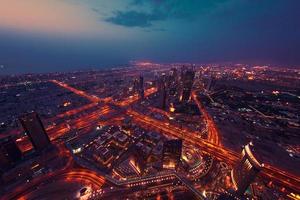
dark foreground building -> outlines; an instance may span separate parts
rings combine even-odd
[[[190,99],[191,95],[191,91],[193,86],[195,74],[195,71],[191,69],[188,69],[182,73],[182,89],[181,98],[180,100],[184,102],[188,102]]]
[[[16,144],[14,138],[12,137],[7,137],[0,140],[0,172],[5,170],[14,165],[17,161],[21,160],[22,156],[22,154],[20,150]]]
[[[182,140],[180,139],[173,139],[175,140],[171,140],[164,142],[163,149],[163,168],[166,169],[176,169],[176,168],[180,162],[182,150]]]
[[[44,127],[40,118],[36,112],[32,112],[27,114],[26,114],[19,118],[20,121],[24,130],[25,130],[31,141],[36,151],[41,151],[48,147],[51,143],[49,138]]]

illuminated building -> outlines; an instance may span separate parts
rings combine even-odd
[[[160,135],[155,132],[147,132],[144,136],[144,141],[153,145],[155,145],[160,141],[161,137]]]
[[[242,158],[241,160],[237,165],[231,172],[231,176],[235,192],[238,196],[242,196],[246,190],[255,178],[258,173],[263,165],[263,164],[259,163],[253,154],[254,152],[252,143],[250,143],[243,147],[242,154]]]
[[[195,71],[191,69],[189,69],[184,71],[183,70],[181,79],[182,83],[182,90],[181,94],[180,101],[182,101],[186,102],[190,100],[191,92],[194,81],[195,73]]]
[[[139,82],[137,78],[135,78],[133,84],[133,91],[135,92],[139,92]]]
[[[98,162],[102,163],[104,165],[109,165],[109,163],[113,160],[113,156],[111,152],[108,148],[102,147],[93,147],[95,148],[92,152],[92,157]]]
[[[178,69],[174,68],[172,69],[171,70],[169,76],[168,83],[168,87],[169,95],[173,95],[172,96],[176,95],[178,87],[178,77],[177,70]]]
[[[180,139],[173,139],[175,140],[171,140],[164,142],[163,149],[163,168],[166,169],[176,169],[176,168],[180,162],[182,150],[182,140]]]
[[[39,151],[43,150],[48,147],[51,143],[50,144],[50,140],[46,132],[41,120],[36,112],[31,112],[19,118],[23,128],[26,132],[29,137],[29,138],[35,149],[35,150]]]
[[[144,152],[142,148],[139,146],[135,146],[133,150],[133,153],[130,159],[129,163],[138,175],[144,175],[147,163],[147,157],[146,152]]]
[[[0,172],[2,168],[3,169],[6,169],[15,164],[15,163],[21,159],[22,155],[22,154],[12,137],[7,137],[0,140]]]
[[[115,144],[115,145],[119,147],[126,148],[126,147],[129,143],[128,138],[128,136],[122,132],[118,131],[117,131],[113,134],[114,140],[111,141]]]

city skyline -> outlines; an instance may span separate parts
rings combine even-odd
[[[133,200],[137,199],[154,200],[166,199],[171,200],[300,200],[300,19],[300,0],[68,0],[0,0],[0,200],[68,199],[73,200]]]
[[[300,184],[298,167],[300,162],[299,133],[300,128],[299,103],[299,80],[300,69],[283,68],[274,66],[222,65],[184,65],[176,63],[162,64],[146,62],[136,62],[125,68],[116,68],[108,70],[78,71],[62,73],[27,74],[16,76],[3,76],[0,80],[1,93],[0,138],[0,195],[4,199],[95,199],[135,199],[139,197],[146,199],[186,199],[215,200],[274,199],[295,200],[299,199]]]
[[[300,41],[299,37],[300,29],[298,9],[300,5],[299,1],[290,0],[239,1],[233,0],[195,1],[146,0],[88,1],[67,0],[61,1],[45,1],[30,0],[23,2],[2,0],[0,11],[0,42],[2,46],[0,50],[0,74],[40,72],[81,70],[95,68],[108,68],[122,64],[127,64],[133,60],[149,60],[162,63],[169,62],[211,63],[222,62],[239,62],[253,64],[268,64],[298,67],[300,63],[298,54]]]

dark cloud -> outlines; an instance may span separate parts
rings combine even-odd
[[[128,27],[148,27],[152,26],[154,22],[159,21],[170,19],[175,19],[192,20],[196,19],[200,15],[206,14],[208,13],[222,3],[229,1],[230,0],[211,0],[209,1],[199,0],[141,0],[134,0],[129,4],[138,8],[145,7],[151,12],[145,12],[133,10],[125,11],[116,11],[113,16],[106,19],[106,21],[111,23]]]
[[[117,11],[115,15],[112,17],[107,18],[106,21],[117,25],[120,25],[128,27],[148,27],[152,26],[152,22],[162,20],[164,20],[166,16],[158,13],[149,13],[151,14],[141,12],[133,11],[121,12],[123,11]]]

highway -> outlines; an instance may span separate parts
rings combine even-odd
[[[132,110],[128,110],[128,114],[133,116],[133,120],[140,126],[146,129],[153,129],[158,131],[168,136],[180,138],[189,143],[198,147],[202,150],[212,155],[218,159],[227,163],[233,165],[239,161],[241,157],[239,153],[229,150],[223,147],[202,139],[190,133],[186,133],[185,131],[178,131],[178,129],[174,129],[173,126],[171,127],[160,121],[138,113]],[[271,179],[271,180],[280,184],[283,186],[290,188],[296,191],[300,191],[300,181],[299,177],[274,167],[267,165],[266,164],[262,172],[263,176]]]
[[[220,134],[213,120],[197,97],[196,91],[192,91],[192,97],[195,102],[202,113],[207,125],[208,133],[208,141],[199,138],[197,133],[191,133],[186,130],[179,127],[171,126],[163,122],[144,115],[137,112],[129,108],[126,111],[128,115],[133,116],[133,120],[142,127],[147,128],[154,129],[159,131],[166,135],[174,137],[181,138],[187,142],[194,145],[199,147],[204,151],[212,155],[218,159],[232,165],[239,161],[240,157],[240,153],[237,153],[226,148],[221,145],[220,137],[219,136]],[[300,178],[283,170],[273,167],[269,165],[265,165],[262,173],[264,177],[270,178],[271,180],[291,189],[296,191],[300,191]],[[117,106],[125,107],[134,102],[138,100],[137,96],[131,100],[125,100],[124,103],[118,103]],[[83,92],[63,84],[63,87],[68,88],[72,91],[89,96],[89,99],[93,99],[94,96],[91,96]],[[145,96],[150,95],[158,90],[151,88],[145,92]]]
[[[44,195],[43,193],[41,194],[41,189],[45,188],[45,190],[60,190],[60,186],[59,182],[63,182],[63,185],[74,184],[85,186],[91,186],[95,190],[100,189],[105,182],[105,178],[99,175],[94,172],[87,169],[75,169],[67,170],[63,169],[65,170],[60,170],[55,172],[49,173],[38,178],[34,179],[28,183],[17,188],[10,192],[6,195],[0,198],[1,199],[30,199],[36,195]],[[70,193],[74,193],[74,191],[68,191],[68,188],[64,188]],[[61,195],[59,194],[47,194],[50,195]],[[51,199],[48,196],[47,199]]]
[[[92,102],[96,103],[101,101],[102,100],[98,97],[90,95],[81,90],[79,90],[64,83],[56,80],[51,80],[51,82],[52,82],[70,91],[71,91],[76,94],[85,98],[86,98]]]
[[[151,130],[155,130],[168,136],[184,139],[183,140],[188,143],[197,146],[202,150],[212,155],[216,158],[229,164],[233,165],[239,161],[241,157],[240,154],[225,148],[221,144],[219,136],[220,134],[213,120],[198,99],[195,91],[192,92],[192,97],[202,113],[207,125],[208,133],[208,140],[201,139],[198,133],[190,132],[178,126],[170,125],[168,123],[158,120],[135,111],[128,106],[140,99],[137,95],[120,102],[114,103],[108,99],[102,100],[99,98],[69,86],[66,84],[53,80],[53,82],[71,91],[88,99],[93,103],[97,103],[101,101],[106,103],[106,106],[102,107],[91,113],[71,121],[68,126],[65,124],[60,124],[48,130],[47,131],[52,141],[53,140],[69,132],[70,127],[77,129],[90,127],[98,122],[101,115],[107,114],[115,110],[122,112],[125,108],[125,114],[132,116],[133,122],[146,129]],[[261,175],[270,180],[294,191],[300,191],[300,178],[285,171],[269,165],[265,165]],[[26,139],[22,139],[18,142],[21,147],[27,147],[31,143]],[[145,96],[152,94],[157,91],[155,88],[151,88],[145,91]],[[73,178],[83,177],[85,175],[90,176],[84,173],[83,174],[74,176],[72,175],[70,180]],[[114,105],[114,109],[109,105]],[[71,111],[76,113],[76,111]]]
[[[72,120],[68,123],[68,126],[66,123],[62,123],[55,126],[51,127],[48,129],[46,129],[47,133],[50,138],[51,141],[53,141],[69,132],[72,129],[81,129],[96,123],[99,121],[99,117],[108,113],[112,111],[112,110],[109,106],[105,106],[101,108],[80,118]],[[21,150],[23,152],[33,149],[30,141],[28,137],[23,137],[16,140],[17,144]]]
[[[212,118],[205,109],[201,102],[198,99],[196,93],[196,91],[192,91],[192,98],[196,104],[198,108],[203,115],[204,119],[205,120],[208,132],[208,141],[209,141],[214,144],[219,145],[221,145],[221,142],[219,136],[220,134]]]
[[[213,120],[197,97],[196,91],[192,91],[192,97],[195,102],[202,113],[206,122],[208,131],[208,141],[204,140],[198,137],[198,134],[192,133],[185,130],[181,128],[173,126],[171,127],[167,124],[163,122],[144,115],[137,112],[129,108],[125,111],[128,115],[133,116],[133,120],[140,126],[145,128],[157,130],[164,134],[174,137],[181,138],[187,142],[196,146],[202,149],[202,150],[227,163],[233,165],[238,162],[240,158],[240,154],[225,148],[221,144],[219,136],[220,134]],[[273,167],[269,165],[265,165],[262,174],[265,177],[267,177],[274,182],[276,182],[283,186],[290,188],[295,191],[300,191],[300,178],[283,170]],[[138,97],[130,101],[125,99],[125,103],[118,103],[117,106],[125,107],[134,102],[138,100]],[[157,91],[156,89],[152,89],[144,93],[149,95]],[[88,95],[90,100],[95,96],[90,96],[87,94],[79,91],[79,95],[80,94]],[[70,89],[73,90],[78,92],[78,90]]]
[[[127,106],[139,100],[139,96],[137,93],[136,95],[129,97],[121,101],[115,103],[115,105],[117,105],[123,107]],[[157,88],[151,87],[153,88],[150,88],[146,90],[145,89],[144,96],[145,97],[146,97],[156,92],[157,92]]]

